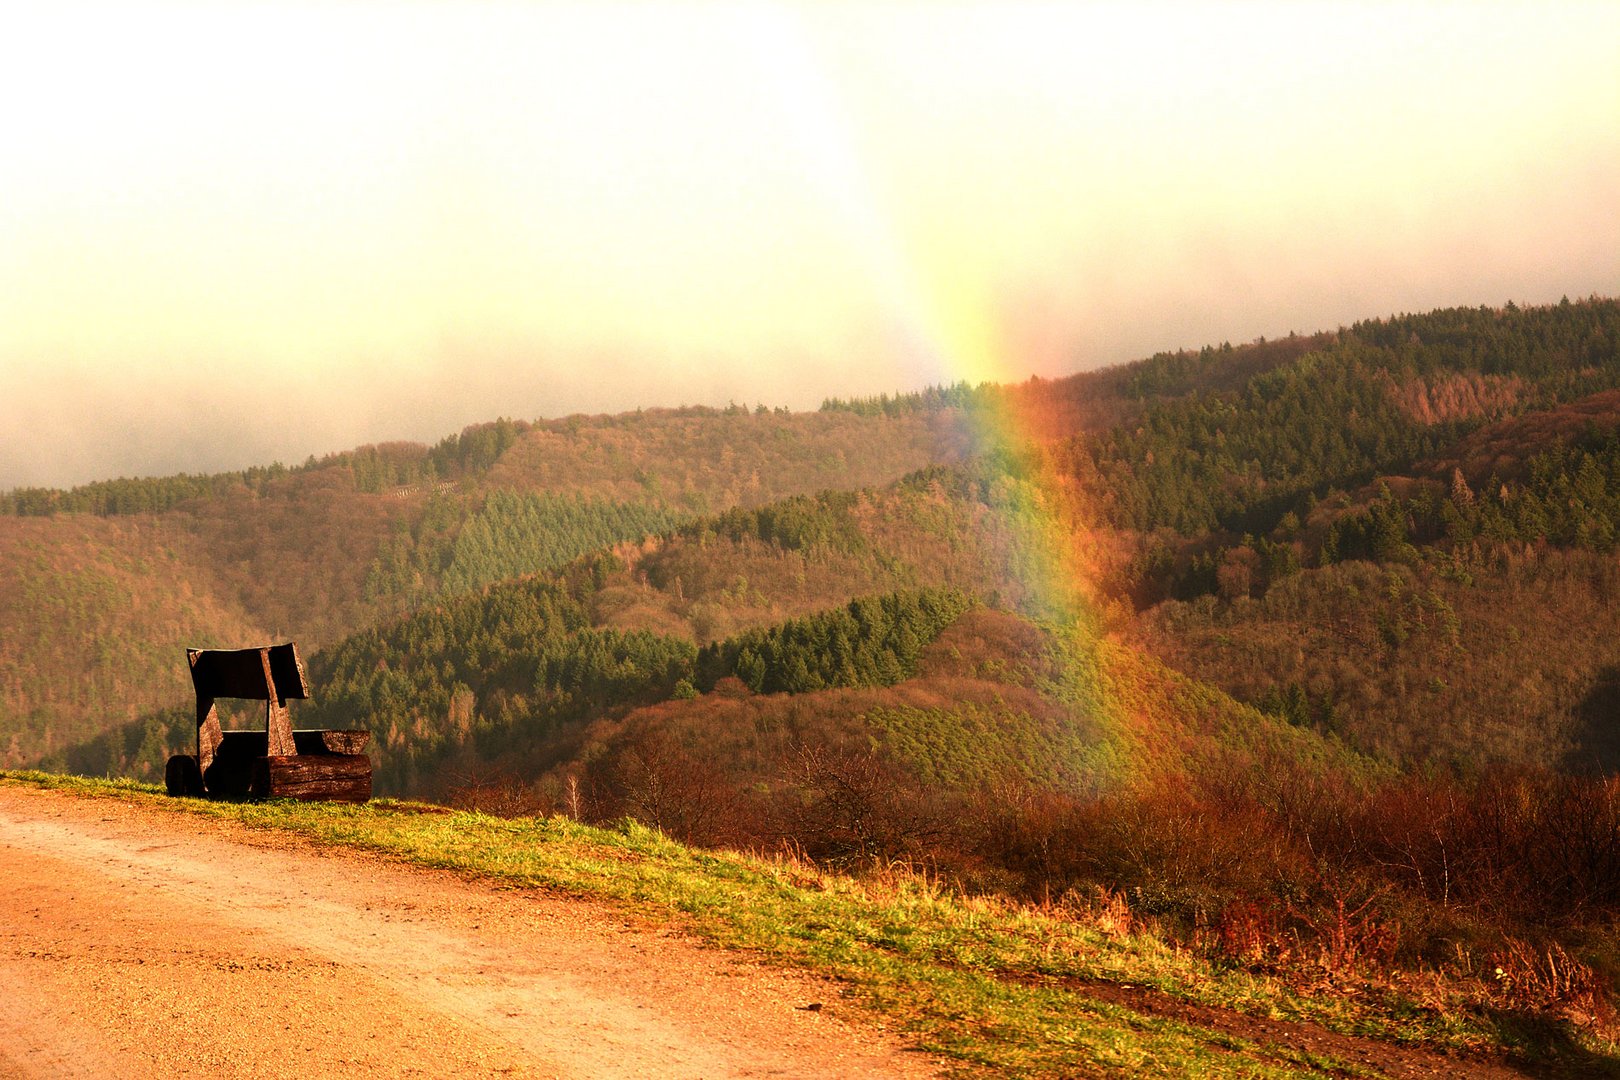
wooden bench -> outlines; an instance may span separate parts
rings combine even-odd
[[[171,756],[165,773],[169,794],[231,799],[285,797],[312,800],[364,802],[371,796],[371,764],[364,752],[371,734],[364,730],[293,730],[287,701],[309,698],[307,676],[294,642],[251,649],[215,650],[186,649],[196,696],[197,718],[197,754]],[[222,698],[265,701],[265,731],[222,731],[215,700]]]

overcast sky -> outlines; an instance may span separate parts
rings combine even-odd
[[[1620,293],[1620,4],[1093,4],[739,5],[483,3],[67,3],[9,16],[0,45],[0,488],[287,461],[384,439],[432,440],[479,420],[733,401],[812,408],[824,397],[914,388],[933,382],[1058,375],[1179,347],[1320,329],[1395,311]]]

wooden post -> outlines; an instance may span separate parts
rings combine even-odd
[[[263,673],[266,697],[267,756],[275,757],[297,755],[290,720],[290,714],[283,699],[279,695],[271,667],[269,648],[261,648],[259,652]]]
[[[199,689],[196,702],[198,730],[197,747],[197,758],[199,770],[205,773],[212,763],[223,738],[214,696],[203,694]],[[187,649],[188,664],[194,670],[203,654],[202,650]]]
[[[198,762],[201,769],[206,770],[212,763],[223,738],[217,707],[213,698],[198,701]]]

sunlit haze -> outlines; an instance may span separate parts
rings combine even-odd
[[[1393,311],[1620,293],[1620,4],[655,5],[450,3],[57,5],[10,16],[0,40],[0,487],[240,467],[392,439],[431,440],[478,420],[732,401],[811,408],[823,399],[956,381],[1059,375],[1180,347],[1313,330]]]

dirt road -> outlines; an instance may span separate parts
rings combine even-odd
[[[765,969],[628,921],[605,907],[485,886],[348,852],[321,850],[292,838],[109,800],[0,785],[0,1077],[482,1077],[918,1077],[935,1075],[931,1062],[845,1012],[835,987],[811,978]]]

